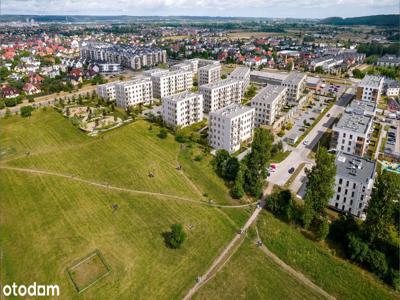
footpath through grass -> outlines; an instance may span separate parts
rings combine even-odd
[[[261,238],[267,247],[282,260],[295,269],[303,274],[327,292],[338,299],[369,299],[373,300],[378,299],[400,299],[400,294],[391,289],[374,276],[358,267],[346,261],[334,256],[329,249],[306,238],[298,229],[283,222],[274,217],[271,213],[264,211],[260,216],[257,224]]]
[[[284,299],[323,299],[320,295],[298,281],[279,267],[279,266],[264,254],[256,245],[254,236],[248,236],[230,260],[219,273],[202,287],[193,299],[269,299],[273,300]]]

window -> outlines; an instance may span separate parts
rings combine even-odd
[[[339,194],[341,191],[341,187],[339,186],[337,190]]]
[[[339,184],[342,184],[343,180],[341,177],[339,180]]]

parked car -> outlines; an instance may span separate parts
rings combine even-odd
[[[290,174],[294,173],[295,169],[296,168],[292,167],[288,170],[289,174]]]

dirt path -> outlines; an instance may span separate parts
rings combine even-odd
[[[315,284],[310,280],[303,274],[295,270],[280,259],[273,253],[264,245],[260,246],[260,248],[262,251],[278,265],[288,273],[306,286],[315,291],[321,295],[326,299],[335,300],[336,298],[332,296]]]
[[[240,205],[227,205],[211,204],[201,199],[196,200],[194,199],[168,194],[138,190],[120,187],[113,186],[106,183],[101,183],[81,178],[73,175],[54,172],[34,169],[25,168],[9,167],[11,166],[0,165],[0,169],[22,172],[38,175],[56,176],[57,177],[65,178],[98,187],[113,190],[138,194],[146,195],[159,196],[182,201],[213,207],[226,208],[243,208],[255,205],[255,203],[252,203]]]

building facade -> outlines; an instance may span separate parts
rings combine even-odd
[[[230,79],[226,79],[215,83],[200,86],[200,91],[204,98],[204,111],[207,112],[215,111],[233,103],[240,103],[242,95],[242,87],[243,83],[241,81]]]
[[[300,98],[301,94],[305,87],[305,84],[307,75],[304,73],[295,72],[291,72],[282,82],[283,86],[287,87],[287,97],[288,101],[293,102],[297,102]]]
[[[115,85],[118,83],[120,83],[120,81],[116,81],[118,82],[114,82],[98,85],[96,88],[96,92],[99,97],[103,99],[108,101],[112,101],[116,100],[116,96]]]
[[[247,67],[239,66],[234,69],[229,76],[229,78],[242,81],[243,83],[243,93],[245,92],[250,82],[250,73],[251,71],[249,67]]]
[[[210,64],[205,66],[198,68],[198,85],[201,86],[203,85],[217,82],[221,80],[221,65],[217,64]]]
[[[189,90],[193,87],[193,77],[191,71],[177,70],[176,71],[158,72],[151,74],[151,78],[153,85],[153,91],[154,97],[160,99],[164,97],[170,96],[184,91]]]
[[[357,217],[364,219],[365,217],[365,213],[371,193],[374,181],[376,165],[374,161],[369,160],[353,155],[340,152],[336,155],[335,164],[337,170],[335,180],[335,194],[329,202],[330,207],[341,212],[348,212]]]
[[[151,103],[153,98],[152,85],[151,79],[144,77],[145,78],[140,78],[128,81],[115,84],[115,90],[116,100],[117,106],[125,109],[130,106],[134,106],[134,105]]]
[[[175,128],[179,126],[179,127],[183,127],[199,122],[203,119],[203,96],[200,94],[188,92],[184,92],[175,95],[162,98],[162,114],[164,122],[168,125]]]
[[[276,119],[279,113],[285,104],[286,102],[286,98],[287,88],[283,86],[275,85],[268,85],[261,90],[251,101],[251,105],[255,110],[255,119],[254,121],[256,126],[261,124],[266,125],[272,125]]]
[[[383,89],[384,79],[384,78],[380,76],[366,75],[361,81],[358,86],[356,92],[356,99],[358,100],[371,101],[378,102],[380,98]]]
[[[234,153],[240,149],[242,143],[248,143],[252,141],[254,126],[254,108],[234,103],[210,113],[209,118],[209,127],[208,138],[210,146],[216,149],[224,149],[230,153]]]
[[[80,58],[85,59],[120,64],[121,66],[135,70],[139,70],[145,67],[151,67],[161,63],[167,63],[167,55],[166,50],[156,48],[140,47],[128,45],[118,45],[100,42],[91,41],[87,42],[86,41],[81,44],[80,51]]]

